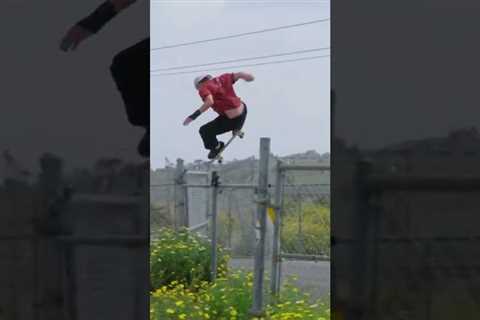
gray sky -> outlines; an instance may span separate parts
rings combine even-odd
[[[320,152],[330,152],[330,57],[320,59],[255,67],[234,68],[212,71],[212,76],[227,72],[244,71],[253,73],[256,77],[255,82],[248,83],[241,81],[236,84],[236,92],[249,106],[249,114],[244,128],[246,137],[233,143],[225,155],[225,160],[238,159],[258,154],[260,136],[270,137],[272,153],[283,155],[314,149]],[[243,1],[151,1],[151,47],[156,47],[305,22],[330,17],[329,2],[317,1],[315,5],[304,1],[257,1],[257,5],[247,4]],[[207,152],[203,147],[198,131],[199,127],[217,115],[212,111],[204,114],[187,127],[182,126],[183,120],[202,104],[193,84],[193,79],[198,73],[180,75],[151,77],[151,164],[153,168],[163,167],[165,156],[174,162],[177,157],[187,160],[206,159]],[[321,23],[278,31],[184,47],[151,52],[151,69],[162,68],[281,53],[330,46],[330,21]],[[321,52],[216,66],[220,67],[329,54],[329,50]],[[225,141],[229,138],[228,134],[220,138]]]
[[[52,152],[64,158],[67,166],[89,166],[100,157],[120,157],[134,162],[142,159],[136,155],[136,145],[144,132],[128,123],[123,102],[110,75],[109,67],[115,54],[144,38],[148,31],[146,3],[141,1],[117,17],[103,30],[80,46],[77,51],[67,54],[60,51],[58,47],[59,41],[71,25],[91,11],[102,2],[97,0],[67,1],[54,0],[49,2],[20,0],[22,1],[1,1],[0,6],[2,26],[0,30],[2,41],[2,58],[0,62],[0,76],[2,107],[2,114],[0,118],[0,151],[8,147],[13,155],[28,169],[38,169],[38,158],[44,151]]]
[[[376,148],[406,140],[446,136],[449,131],[468,126],[480,126],[478,102],[480,98],[479,82],[480,66],[479,62],[480,46],[477,40],[480,9],[479,1],[463,0],[432,0],[397,2],[370,1],[337,1],[333,8],[334,35],[333,81],[337,96],[335,132],[349,143],[365,148]]]

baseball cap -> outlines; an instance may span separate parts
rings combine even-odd
[[[211,78],[211,75],[207,74],[203,74],[199,76],[197,76],[194,80],[194,84],[195,88],[199,89],[198,88],[198,86],[200,82],[206,78]]]

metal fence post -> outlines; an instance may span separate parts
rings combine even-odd
[[[181,185],[183,193],[183,204],[184,202],[183,210],[184,226],[188,228],[192,226],[191,223],[189,214],[190,214],[189,202],[188,187],[188,181],[184,176],[183,181],[184,183]]]
[[[177,164],[175,174],[175,187],[174,191],[175,203],[174,218],[176,231],[181,227],[186,227],[187,223],[185,215],[185,195],[183,185],[185,183],[184,178],[185,171],[184,166],[184,161],[181,159],[177,159]]]
[[[356,244],[353,248],[356,262],[351,268],[352,274],[359,275],[352,280],[352,298],[353,304],[348,311],[348,315],[360,319],[365,319],[367,305],[368,293],[367,286],[369,286],[367,276],[369,267],[368,264],[369,243],[368,234],[369,224],[373,221],[370,221],[371,209],[369,206],[369,199],[370,193],[367,187],[366,182],[368,176],[371,172],[372,168],[371,163],[363,159],[357,162],[354,182],[356,207],[355,209],[356,219],[355,224],[356,228],[354,236]]]
[[[270,138],[260,138],[260,145],[259,176],[257,194],[258,198],[257,211],[257,218],[260,224],[260,238],[256,247],[254,267],[253,301],[253,305],[250,311],[252,316],[260,317],[264,316],[263,295],[265,252],[266,228],[266,214],[268,203],[268,176],[269,168],[270,146]]]
[[[275,214],[273,235],[272,254],[272,264],[271,273],[270,288],[272,296],[278,297],[280,289],[280,285],[281,279],[280,280],[281,260],[281,228],[282,218],[283,190],[285,174],[280,168],[281,161],[277,160],[276,176],[275,193],[275,206],[274,210]]]
[[[216,279],[217,273],[217,197],[218,193],[219,177],[216,171],[213,170],[211,180],[212,193],[211,214],[211,245],[212,243],[211,250],[211,273],[212,281]]]

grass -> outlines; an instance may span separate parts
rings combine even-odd
[[[252,286],[253,274],[243,271],[238,271],[220,278],[214,283],[204,282],[194,288],[188,288],[180,284],[174,284],[160,288],[151,293],[150,320],[173,320],[180,319],[197,320],[206,319],[219,320],[228,319],[233,320],[260,319],[283,320],[298,319],[315,320],[330,319],[330,308],[328,302],[324,298],[311,303],[308,295],[304,294],[296,287],[288,284],[284,286],[279,301],[275,304],[267,304],[265,317],[259,318],[253,318],[248,315],[252,304]]]
[[[185,230],[178,232],[168,229],[163,229],[158,233],[159,237],[152,241],[150,265],[151,269],[151,285],[152,289],[150,301],[150,320],[243,320],[250,319],[279,320],[301,319],[310,320],[325,320],[330,319],[330,308],[327,299],[311,301],[310,297],[295,286],[287,279],[282,289],[280,297],[277,301],[266,306],[264,318],[252,318],[249,314],[253,299],[253,273],[240,270],[230,273],[227,268],[229,257],[219,248],[218,278],[212,283],[210,276],[210,242],[205,238],[192,234]]]

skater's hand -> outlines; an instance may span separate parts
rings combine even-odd
[[[183,125],[186,126],[192,122],[193,120],[189,117],[188,117],[184,120]]]
[[[84,28],[79,25],[74,25],[67,33],[63,38],[61,41],[60,45],[60,49],[63,51],[75,50],[79,44],[92,35],[93,33]]]

